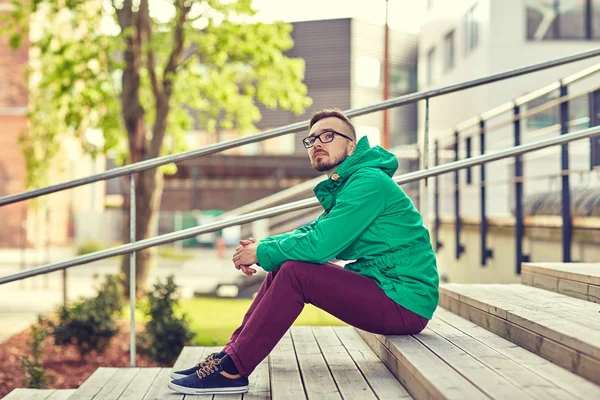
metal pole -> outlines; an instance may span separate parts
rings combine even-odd
[[[455,177],[454,181],[455,185],[455,229],[456,249],[456,253],[455,255],[456,259],[460,259],[461,254],[463,253],[465,249],[460,240],[461,229],[460,212],[460,171],[456,169],[455,173]],[[456,130],[454,134],[455,138],[455,142],[454,146],[455,154],[455,161],[459,161],[459,132]]]
[[[389,10],[389,0],[385,0],[385,21],[384,44],[384,55],[383,76],[384,80],[383,85],[383,96],[384,100],[388,100],[389,96],[389,26],[388,22]],[[390,147],[389,116],[388,109],[383,109],[383,136],[382,145],[385,149],[389,149]]]
[[[515,168],[514,172],[515,180],[515,230],[516,266],[516,273],[521,274],[521,265],[523,261],[523,238],[524,234],[523,211],[522,196],[523,198],[523,184],[522,180],[523,174],[522,156],[518,155],[515,158]],[[519,106],[515,105],[513,111],[515,118],[513,125],[514,125],[514,145],[519,147],[521,140],[520,136],[521,132],[521,119],[519,118],[520,110]]]
[[[589,127],[592,127],[598,125],[598,107],[599,103],[600,89],[588,94],[589,112]],[[600,165],[600,139],[597,137],[591,137],[590,140],[590,170],[593,170],[595,167]]]
[[[428,97],[425,101],[425,124],[423,140],[423,144],[420,153],[421,154],[419,166],[420,170],[427,170],[429,166],[428,146],[429,142],[429,101]],[[429,227],[428,196],[428,190],[427,179],[419,180],[420,198],[420,210],[424,225]]]
[[[435,252],[442,248],[442,244],[439,240],[440,219],[439,212],[439,194],[440,190],[439,185],[439,176],[434,176],[434,207],[435,221],[434,225],[435,239]],[[435,166],[439,166],[439,144],[438,140],[435,140],[434,147],[434,162]]]
[[[488,227],[486,213],[486,167],[483,163],[480,168],[481,181],[480,186],[481,224],[480,222],[481,245],[481,265],[486,267],[488,258],[493,257],[493,251],[487,247],[487,233]],[[485,152],[485,120],[480,120],[480,153],[482,156]]]
[[[136,349],[135,326],[135,313],[136,291],[136,252],[132,251],[130,254],[129,280],[130,284],[129,292],[130,298],[130,365],[132,368],[136,366]],[[130,228],[130,243],[134,243],[136,240],[136,207],[135,184],[135,176],[132,172],[130,176],[130,216],[129,220]]]
[[[572,225],[571,204],[569,173],[569,153],[568,144],[562,144],[561,149],[562,189],[562,238],[563,262],[571,262]],[[565,101],[560,105],[561,128],[561,135],[567,134],[569,130],[569,110],[568,108],[569,102]],[[567,86],[561,82],[560,91],[560,97],[567,96],[568,92]]]

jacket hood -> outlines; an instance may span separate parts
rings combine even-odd
[[[365,136],[358,141],[354,154],[350,156],[341,164],[337,168],[331,179],[337,174],[339,180],[345,180],[355,172],[364,167],[379,168],[389,176],[392,177],[398,168],[398,162],[396,156],[386,150],[380,146],[371,147],[369,143],[368,138]]]

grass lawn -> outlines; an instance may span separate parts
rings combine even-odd
[[[181,311],[187,315],[191,330],[196,334],[191,344],[199,345],[214,346],[225,345],[231,334],[240,324],[251,303],[251,299],[194,298],[179,300]],[[346,324],[327,313],[311,305],[307,304],[294,325],[327,326],[340,326]],[[140,312],[136,312],[136,320],[145,320]],[[123,315],[124,319],[128,319],[129,312],[128,307]]]

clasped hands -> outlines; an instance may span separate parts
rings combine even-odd
[[[250,276],[258,271],[254,268],[250,267],[258,262],[257,255],[258,242],[255,238],[251,238],[247,240],[240,240],[240,246],[237,247],[232,259],[235,265],[235,268],[242,271],[245,275]]]

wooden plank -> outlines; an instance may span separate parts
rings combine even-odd
[[[542,274],[559,278],[600,286],[600,263],[523,263],[523,271],[528,271],[529,273]]]
[[[428,392],[426,387],[422,384],[418,378],[411,374],[389,349],[379,340],[377,336],[367,332],[357,330],[357,333],[363,340],[389,369],[391,372],[398,380],[409,392],[415,399],[436,399],[435,395]]]
[[[501,376],[525,396],[534,399],[572,399],[573,395],[539,376],[509,357],[479,341],[476,335],[469,335],[453,325],[455,321],[447,322],[437,317],[437,312],[435,318],[428,324],[429,328],[453,344],[497,374]],[[500,391],[488,393],[492,398],[502,397]]]
[[[296,326],[291,329],[291,335],[299,365],[301,374],[308,399],[341,399],[340,393],[330,372],[312,332],[311,328],[307,326]]]
[[[570,319],[580,324],[600,330],[600,305],[583,300],[567,297],[564,295],[536,288],[533,288],[521,285],[506,285],[505,290],[513,295],[520,305],[536,310],[542,310],[553,315],[558,315],[562,318]]]
[[[374,335],[364,332],[358,331],[368,344],[369,335],[373,336],[389,350],[398,362],[398,373],[401,377],[405,372],[411,375],[410,379],[400,380],[403,384],[415,398],[423,398],[425,392],[427,398],[440,399],[490,399],[483,392],[443,361],[419,340],[412,336],[390,336]],[[415,336],[432,335],[433,333],[427,329],[420,334]]]
[[[457,346],[443,336],[450,333],[451,328],[441,323],[432,322],[434,328],[426,330],[423,334],[417,335],[417,339],[464,377],[474,384],[491,398],[505,399],[514,398],[533,398],[522,391],[519,387],[514,385],[510,380],[468,353],[462,348]],[[460,341],[463,346],[467,345],[467,341],[461,341],[456,336],[454,340]],[[490,354],[478,349],[481,357],[484,354],[490,357]],[[436,331],[442,332],[441,334]]]
[[[403,399],[409,399],[411,396],[374,352],[359,335],[353,327],[337,327],[333,330],[361,372],[376,395],[378,399],[382,400]]]
[[[75,392],[68,400],[91,400],[98,394],[103,387],[119,370],[119,368],[98,368]]]
[[[56,389],[50,396],[45,399],[48,400],[68,400],[73,393],[75,393],[76,389]]]
[[[3,398],[5,400],[45,400],[55,392],[55,389],[38,389],[20,388],[16,388]]]
[[[269,361],[271,384],[271,394],[273,399],[282,400],[286,400],[307,399],[302,382],[294,348],[289,331],[288,331],[269,355]]]
[[[377,398],[356,365],[353,360],[336,335],[332,327],[313,327],[312,331],[320,349],[335,381],[340,393],[344,399],[371,399],[376,400]]]
[[[207,353],[204,347],[189,346],[185,346],[182,350],[179,356],[175,362],[172,370],[175,371],[186,369],[191,367],[197,364]]]
[[[565,295],[584,300],[589,300],[588,296],[589,286],[591,285],[587,284],[565,279],[559,279],[558,284],[557,292]]]
[[[590,285],[588,288],[588,301],[600,304],[600,286],[595,286]]]
[[[75,389],[56,389],[50,396],[45,399],[48,400],[68,400],[73,393],[75,393]]]
[[[435,314],[434,318],[448,323],[475,338],[479,341],[507,357],[513,360],[545,380],[570,393],[574,396],[582,400],[594,398],[600,398],[600,387],[533,353],[528,351],[522,347],[516,346],[511,342],[469,321],[439,307]]]
[[[99,399],[113,400],[117,400],[120,396],[125,390],[140,370],[140,368],[119,368],[117,372],[105,384],[95,397]]]
[[[162,368],[157,375],[148,391],[144,397],[144,400],[182,400],[187,397],[188,398],[212,400],[214,395],[195,395],[191,397],[176,392],[172,390],[167,386],[171,379],[170,375],[174,368]],[[176,370],[188,368],[196,364],[208,354],[216,351],[220,351],[220,348],[210,347],[201,347],[185,346],[174,365]]]
[[[119,398],[119,400],[142,400],[151,387],[154,381],[162,368],[155,367],[150,368],[141,368]]]
[[[505,285],[453,285],[453,290],[459,293],[461,300],[469,298],[475,303],[483,303],[489,305],[488,309],[497,308],[505,312],[507,320],[547,338],[572,348],[577,351],[595,358],[600,359],[600,337],[594,329],[588,326],[576,323],[571,319],[559,318],[554,312],[529,309],[513,302],[507,294],[511,290]],[[501,313],[493,313],[497,316]],[[484,307],[477,307],[484,310]]]
[[[568,347],[559,342],[552,340],[514,322],[502,319],[475,308],[463,303],[459,303],[459,307],[453,306],[451,307],[458,310],[458,314],[467,319],[526,349],[547,359],[600,385],[600,374],[594,371],[600,370],[600,362],[593,358],[587,357],[570,347]],[[448,308],[446,303],[456,302],[456,299],[451,299],[446,296],[440,295],[440,302],[441,307]]]
[[[249,391],[243,396],[244,400],[270,400],[271,396],[269,372],[269,363],[267,358],[260,363],[249,377]]]

